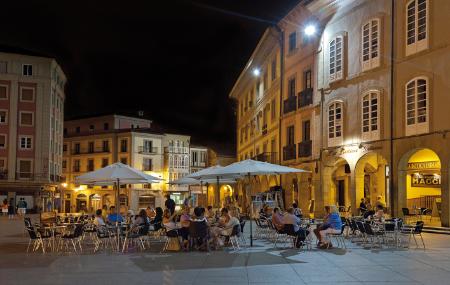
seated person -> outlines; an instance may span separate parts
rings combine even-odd
[[[342,221],[337,208],[336,205],[331,205],[330,208],[330,214],[328,217],[327,221],[329,225],[330,226],[325,229],[320,230],[319,235],[319,247],[322,248],[327,248],[332,246],[330,241],[326,241],[326,235],[331,233],[332,234],[338,234],[342,232],[342,228],[343,226]]]
[[[176,212],[172,214],[170,210],[166,208],[163,213],[163,224],[166,229],[166,231],[175,230],[179,229],[178,228],[177,225],[174,220],[175,215],[177,214]]]
[[[192,237],[190,238],[195,237],[195,238],[192,245],[199,246],[205,246],[207,251],[208,249],[209,251],[208,244],[208,240],[210,235],[207,220],[204,215],[205,215],[205,209],[201,207],[196,207],[194,210],[194,215],[191,219],[189,227],[189,235]]]
[[[180,218],[180,222],[181,226],[179,229],[179,232],[182,237],[183,241],[183,249],[186,250],[188,249],[188,243],[189,227],[191,219],[189,213],[190,212],[189,207],[185,207],[182,212],[182,214]]]
[[[149,223],[149,219],[148,219],[146,210],[142,209],[137,216],[136,215],[133,224],[133,226],[148,225]]]
[[[382,206],[380,207],[384,208],[386,207],[386,203],[383,201],[382,196],[377,196],[377,201],[375,203],[375,208],[378,209],[378,206]]]
[[[102,211],[103,210],[100,209],[96,210],[96,214],[94,219],[93,224],[98,227],[105,226],[106,226],[106,224],[104,220],[103,219],[102,215]]]
[[[163,215],[163,211],[161,207],[157,207],[155,212],[156,212],[155,216],[151,222],[152,226],[153,224],[154,231],[158,231],[162,226]]]
[[[294,211],[294,215],[300,218],[302,218],[302,210],[299,208],[298,207],[297,203],[293,203],[292,208],[293,206]]]
[[[110,209],[110,213],[107,217],[107,221],[110,223],[114,223],[118,222],[120,223],[124,221],[123,217],[118,213],[116,213],[116,211],[115,206],[111,206]]]
[[[240,224],[239,220],[235,217],[229,215],[229,212],[227,208],[223,208],[221,211],[221,216],[219,220],[219,226],[213,227],[211,230],[211,234],[213,235],[214,239],[216,245],[222,245],[222,244],[218,238],[221,235],[226,236],[230,236],[233,230],[233,227]]]
[[[379,204],[376,207],[377,210],[373,216],[374,219],[382,221],[380,220],[384,219],[384,209],[383,205]]]
[[[302,228],[300,226],[301,221],[300,218],[294,215],[294,210],[292,207],[288,209],[283,218],[283,224],[286,225],[293,225],[294,234],[297,235],[296,244],[296,248],[300,248],[303,242],[304,240],[305,242],[306,237],[309,233],[309,231]]]
[[[330,227],[329,221],[328,221],[330,214],[330,206],[326,206],[324,207],[325,211],[325,215],[323,221],[323,223],[318,225],[313,231],[318,241],[320,242],[320,231],[323,230],[324,230]]]
[[[283,215],[280,213],[280,209],[277,207],[275,207],[273,211],[272,219],[272,223],[276,228],[277,230],[282,231],[284,227],[283,219]]]
[[[146,210],[147,216],[148,217],[150,218],[148,219],[153,219],[156,215],[156,213],[154,209],[149,206],[148,206]]]

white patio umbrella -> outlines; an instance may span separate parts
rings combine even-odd
[[[276,175],[292,173],[310,172],[305,170],[278,165],[265,162],[257,161],[249,159],[247,160],[239,161],[224,167],[211,170],[207,173],[202,175],[194,175],[197,173],[194,173],[190,176],[199,179],[222,178],[226,178],[232,176],[248,177],[250,183],[250,177],[253,175]],[[250,235],[251,247],[253,244],[252,223],[250,218]]]
[[[162,181],[162,179],[145,173],[120,162],[118,162],[105,167],[79,176],[75,178],[75,183],[78,184],[97,185],[101,186],[110,185],[115,185],[117,190],[116,193],[116,200],[117,218],[120,210],[119,207],[119,195],[120,185],[128,184],[132,184],[153,183]],[[118,250],[120,246],[119,232],[120,233],[118,226],[117,230]],[[117,227],[118,223],[119,222],[116,222]]]

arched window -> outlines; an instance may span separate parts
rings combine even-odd
[[[344,45],[343,36],[338,36],[330,41],[329,46],[329,78],[330,82],[342,79],[343,78],[344,50]]]
[[[412,0],[407,3],[406,8],[406,55],[410,55],[428,48],[428,0]]]
[[[380,92],[376,90],[372,90],[365,93],[362,98],[362,105],[361,103],[362,111],[362,139],[371,141],[372,140],[378,140],[380,136],[380,115],[379,111],[380,99]]]
[[[376,18],[365,23],[362,27],[362,69],[363,71],[371,69],[380,66],[380,19]]]
[[[328,110],[328,145],[337,145],[342,144],[343,128],[343,102],[337,101],[329,105]]]
[[[428,99],[429,97],[428,92],[429,88],[428,83],[428,79],[425,77],[416,77],[407,83],[405,87],[405,91],[406,99],[405,97],[406,109],[406,135],[412,135],[417,134],[424,133],[428,132],[429,128],[429,103]]]

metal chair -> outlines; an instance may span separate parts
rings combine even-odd
[[[333,239],[335,240],[338,247],[342,246],[345,250],[346,248],[345,239],[344,235],[344,231],[346,226],[344,223],[342,226],[341,232],[339,233],[331,233],[327,234],[327,236],[330,241]],[[328,242],[327,247],[328,249],[331,244],[332,243],[329,243]]]
[[[416,237],[416,236],[420,236],[423,245],[423,249],[425,249],[425,245],[422,234],[424,223],[423,221],[417,221],[414,227],[408,228],[404,228],[401,230],[401,234],[410,236],[409,237],[408,242],[408,246],[407,244],[408,248],[412,237],[414,239],[417,249],[419,246]]]

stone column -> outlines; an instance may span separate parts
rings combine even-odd
[[[442,165],[441,170],[441,202],[442,200],[441,207],[441,220],[442,226],[447,227],[449,227],[450,223],[450,201],[449,188],[450,176],[449,178],[450,173],[449,173],[447,165]]]

